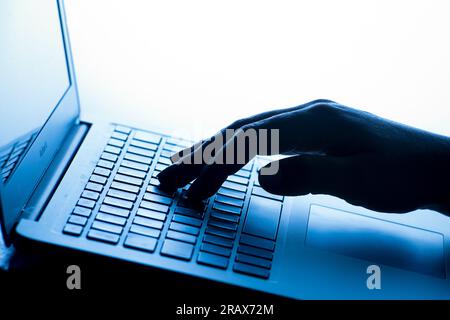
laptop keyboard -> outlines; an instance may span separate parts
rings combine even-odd
[[[183,194],[189,185],[173,194],[168,193],[158,188],[159,182],[156,177],[159,172],[171,165],[170,155],[192,144],[187,141],[170,138],[121,126],[115,126],[112,134],[73,211],[68,218],[63,230],[64,234],[140,251],[150,254],[159,254],[168,258],[192,262],[211,267],[235,272],[265,279],[269,278],[271,269],[282,205],[283,197],[270,194],[260,187],[255,179],[256,171],[253,161],[227,179],[215,196],[195,206],[184,200]]]

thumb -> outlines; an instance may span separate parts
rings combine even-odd
[[[346,158],[329,156],[309,155],[300,155],[282,159],[268,164],[260,170],[259,177],[259,182],[262,188],[271,193],[281,195],[291,196],[311,194],[327,194],[345,198],[351,193],[351,183],[348,182],[348,176],[351,172],[350,167]],[[264,174],[270,170],[262,170],[269,167],[274,167],[279,169],[272,174]]]

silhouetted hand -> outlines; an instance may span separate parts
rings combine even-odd
[[[279,153],[291,156],[278,160],[279,169],[275,175],[259,175],[259,182],[264,189],[271,193],[290,196],[312,194],[327,194],[339,197],[352,204],[379,211],[400,213],[422,208],[434,209],[450,215],[450,138],[431,133],[381,118],[366,112],[350,108],[328,100],[317,100],[292,108],[272,111],[239,120],[222,130],[219,134],[224,134],[226,129],[240,129],[244,132],[250,129],[279,129]],[[187,164],[182,161],[188,157],[192,158],[196,152],[201,152],[215,140],[211,138],[200,145],[184,151],[185,157],[160,173],[158,177],[162,186],[169,189],[176,189],[195,179],[188,191],[187,196],[194,199],[204,199],[214,194],[229,175],[238,171],[244,164],[219,164],[215,163]],[[230,144],[225,142],[220,152],[229,153]]]

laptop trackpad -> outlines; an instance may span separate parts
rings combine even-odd
[[[310,211],[306,241],[307,246],[318,248],[349,256],[404,269],[438,277],[445,278],[445,268],[443,235],[438,233],[370,217],[316,205],[312,205]]]

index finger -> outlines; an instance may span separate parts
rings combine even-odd
[[[226,137],[226,130],[232,129],[235,130],[259,121],[273,117],[284,113],[288,113],[292,111],[305,108],[318,103],[333,103],[333,101],[323,99],[319,99],[294,107],[279,109],[261,113],[253,116],[238,120],[221,130],[214,136],[205,141],[203,141],[174,154],[171,158],[174,164],[160,172],[157,177],[160,181],[161,184],[171,189],[183,187],[191,181],[198,177],[207,164],[204,160],[203,151],[212,143],[218,140],[216,138],[220,136],[225,137],[222,142],[224,146],[232,136]],[[231,172],[239,170],[239,168],[233,168],[229,167],[225,172]],[[201,159],[201,161],[195,161],[196,158]]]

